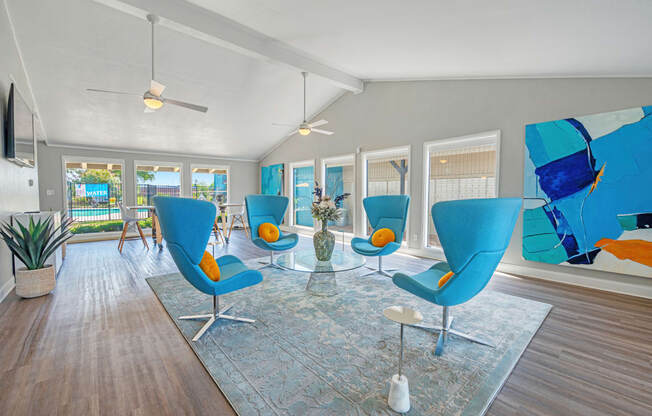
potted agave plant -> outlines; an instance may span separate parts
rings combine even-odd
[[[50,256],[65,242],[71,237],[70,226],[73,221],[67,218],[63,219],[59,227],[54,228],[52,216],[45,219],[40,219],[35,223],[33,217],[30,217],[29,224],[25,226],[19,222],[14,226],[5,223],[0,230],[0,235],[11,251],[25,266],[16,270],[16,294],[24,298],[31,298],[49,294],[55,287],[56,282],[54,265],[44,264]]]
[[[330,261],[335,243],[335,237],[328,229],[328,225],[329,221],[339,221],[342,217],[342,211],[341,207],[342,203],[351,193],[345,193],[337,196],[333,199],[329,196],[323,194],[323,189],[319,186],[318,182],[315,182],[315,187],[313,192],[315,199],[312,204],[311,211],[312,217],[321,221],[321,230],[316,232],[313,236],[313,242],[316,256],[318,261]]]

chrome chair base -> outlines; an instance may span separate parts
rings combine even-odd
[[[277,264],[275,263],[274,262],[274,252],[270,252],[270,258],[269,262],[260,261],[258,262],[264,266],[259,267],[257,270],[261,270],[268,267],[275,268],[281,270],[286,270]]]
[[[360,277],[363,277],[371,275],[378,274],[388,277],[392,278],[392,274],[388,273],[394,271],[398,270],[394,268],[387,269],[383,269],[382,264],[382,256],[378,256],[378,268],[376,269],[372,267],[368,266],[364,266],[368,269],[371,270],[370,272],[360,275]]]
[[[442,326],[409,325],[410,326],[430,332],[434,332],[439,334],[434,354],[440,356],[443,352],[444,346],[447,340],[449,334],[454,335],[472,342],[483,345],[488,346],[492,348],[496,348],[496,346],[485,340],[467,334],[451,328],[453,320],[453,317],[449,315],[448,307],[444,306],[443,309]]]
[[[256,321],[251,319],[232,316],[223,314],[231,309],[233,305],[226,306],[220,309],[219,306],[219,300],[217,296],[213,296],[213,313],[209,314],[194,315],[182,316],[178,318],[182,320],[199,319],[209,319],[204,325],[195,335],[192,340],[194,342],[200,339],[207,330],[219,319],[224,319],[249,323],[253,323]]]

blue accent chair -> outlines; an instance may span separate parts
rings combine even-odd
[[[247,213],[247,217],[251,231],[251,236],[253,244],[262,249],[270,251],[270,259],[269,263],[261,263],[266,267],[282,268],[274,263],[274,252],[292,249],[298,244],[298,235],[294,233],[285,233],[281,232],[278,240],[274,242],[268,242],[258,236],[258,229],[261,224],[268,222],[273,224],[279,227],[283,219],[288,206],[289,201],[287,197],[274,195],[246,195],[245,202]]]
[[[194,337],[192,341],[197,341],[216,320],[223,319],[251,323],[256,321],[249,319],[241,318],[225,314],[232,306],[219,308],[219,295],[225,294],[258,284],[262,281],[262,274],[258,271],[248,269],[236,256],[226,255],[216,259],[220,269],[220,281],[214,281],[208,278],[201,269],[199,265],[211,234],[216,215],[216,206],[210,202],[186,198],[160,197],[155,197],[154,202],[160,223],[163,238],[167,241],[167,246],[174,261],[185,279],[200,291],[213,297],[213,310],[210,314],[186,316],[179,317],[179,319],[209,319]]]
[[[435,354],[440,356],[449,333],[477,343],[493,347],[489,342],[475,338],[451,328],[453,318],[449,314],[449,307],[461,304],[473,298],[486,286],[493,275],[509,244],[522,203],[520,198],[496,198],[494,199],[476,199],[440,202],[433,205],[431,212],[438,235],[447,261],[434,264],[430,269],[413,276],[397,273],[393,277],[394,284],[415,295],[434,304],[443,306],[442,326],[433,327],[416,326],[423,329],[439,333]],[[455,273],[442,287],[438,286],[439,279],[450,271]]]
[[[374,257],[378,257],[378,270],[368,266],[365,266],[373,271],[362,276],[364,276],[377,273],[388,277],[392,277],[388,272],[396,269],[391,269],[383,270],[382,265],[382,257],[391,254],[400,248],[406,225],[410,199],[409,195],[384,195],[368,197],[363,200],[364,208],[368,219],[374,231],[383,228],[389,228],[394,232],[396,241],[389,243],[383,247],[377,247],[371,244],[371,236],[367,239],[356,237],[351,240],[351,246],[353,251],[364,256]]]

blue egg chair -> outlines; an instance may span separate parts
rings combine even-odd
[[[433,205],[431,212],[436,230],[447,261],[434,264],[430,269],[413,276],[397,273],[393,277],[393,284],[423,299],[443,307],[442,325],[434,327],[414,326],[439,333],[435,354],[441,355],[449,333],[477,343],[493,347],[489,342],[471,336],[451,328],[453,319],[448,308],[466,302],[474,297],[486,286],[493,275],[509,244],[521,206],[521,198],[497,198],[493,199],[476,199],[440,202]],[[439,280],[450,271],[454,273],[444,285],[439,287]]]
[[[283,219],[288,206],[289,201],[287,197],[274,195],[246,195],[245,200],[248,221],[251,231],[251,236],[253,244],[262,249],[270,251],[270,259],[269,263],[261,262],[264,266],[260,268],[271,267],[281,269],[281,267],[274,263],[274,252],[292,249],[298,244],[298,235],[294,233],[285,233],[281,232],[278,240],[274,242],[268,242],[261,238],[258,233],[259,226],[264,223],[271,223],[279,227]]]
[[[400,248],[406,225],[410,199],[409,195],[384,195],[368,197],[363,200],[363,205],[368,219],[373,231],[367,239],[356,237],[351,240],[351,246],[353,251],[364,256],[374,257],[378,257],[378,269],[368,266],[372,271],[361,276],[365,276],[377,273],[389,277],[393,277],[388,272],[396,269],[389,269],[383,270],[382,265],[382,257],[391,254]],[[374,232],[382,228],[389,228],[395,233],[395,242],[391,242],[383,247],[376,247],[370,242]]]
[[[214,281],[208,278],[201,269],[199,265],[211,234],[216,215],[216,206],[210,202],[186,198],[160,197],[154,197],[154,203],[161,226],[162,236],[166,240],[169,251],[175,263],[186,280],[200,291],[213,297],[213,309],[210,314],[182,316],[178,319],[209,319],[192,340],[197,341],[217,320],[222,319],[252,323],[256,321],[250,319],[237,317],[225,314],[232,306],[220,308],[219,303],[219,296],[255,285],[262,281],[262,274],[258,271],[249,269],[236,257],[229,254],[216,259],[220,269],[220,281]]]

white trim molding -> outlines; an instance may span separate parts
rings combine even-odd
[[[501,132],[499,129],[489,131],[461,136],[424,142],[423,147],[422,195],[421,222],[421,234],[420,248],[422,253],[430,253],[436,256],[440,256],[443,251],[437,247],[430,247],[428,244],[429,220],[431,207],[429,202],[430,158],[430,154],[433,149],[440,151],[445,150],[452,150],[470,146],[492,145],[496,145],[495,176],[495,196],[499,197],[500,169],[500,154]]]
[[[194,169],[206,169],[225,170],[227,178],[227,198],[226,203],[229,203],[231,200],[231,176],[230,172],[231,168],[230,165],[223,165],[201,164],[190,164],[190,197],[192,197],[192,188],[193,184],[192,179],[194,173]]]
[[[133,205],[138,206],[138,187],[137,166],[153,166],[158,165],[175,167],[179,167],[180,195],[182,197],[190,197],[186,194],[186,190],[184,186],[184,180],[183,163],[181,162],[157,161],[147,160],[133,160],[133,187],[135,200]]]
[[[411,151],[411,145],[407,145],[381,149],[365,151],[361,153],[361,177],[362,187],[359,198],[360,214],[360,229],[362,237],[368,237],[367,228],[367,217],[363,205],[363,201],[368,195],[367,163],[371,157],[372,159],[399,153],[406,153],[408,172],[407,181],[405,185],[406,194],[409,196],[411,192],[411,176],[413,173]],[[411,234],[411,226],[410,215],[408,216],[404,235],[406,239],[400,243],[403,248],[409,246],[409,237]]]
[[[289,204],[289,218],[288,225],[293,231],[306,230],[315,231],[315,222],[313,219],[313,226],[311,227],[295,224],[294,197],[294,169],[304,167],[313,167],[313,182],[315,177],[315,159],[307,160],[289,163],[288,173],[287,177],[289,180],[288,192]]]
[[[68,211],[67,188],[68,184],[66,163],[104,163],[114,165],[121,165],[121,178],[122,198],[121,203],[126,204],[125,199],[125,161],[121,159],[117,159],[96,157],[90,157],[71,155],[61,155],[62,168],[61,172],[62,176],[62,194],[63,212],[67,215],[69,215]]]

